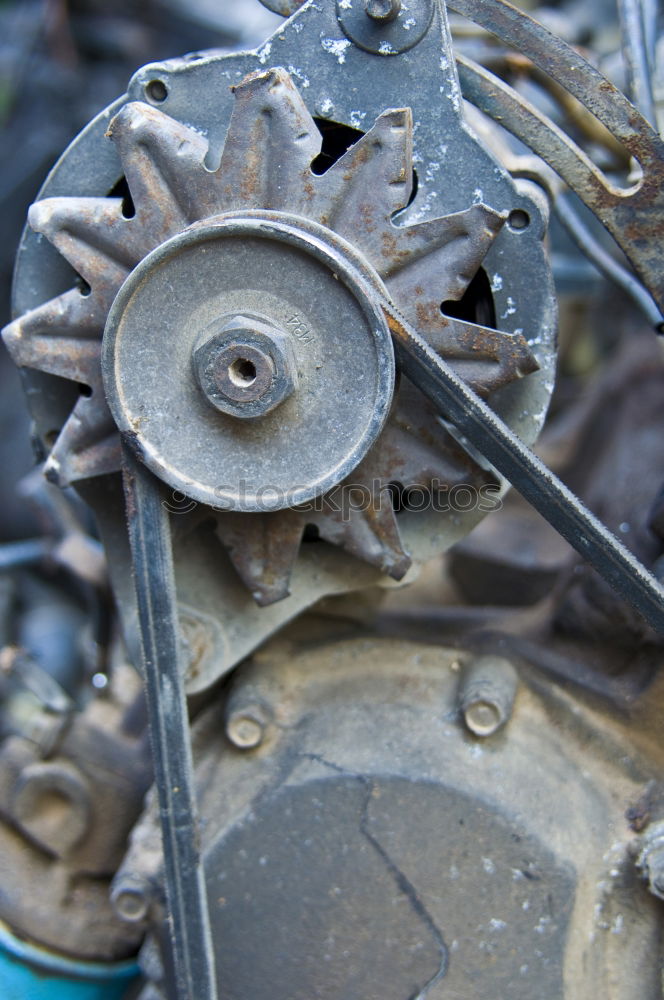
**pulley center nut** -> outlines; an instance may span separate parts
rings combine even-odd
[[[297,364],[291,338],[266,318],[248,314],[224,316],[206,330],[193,352],[192,361],[198,383],[209,403],[221,412],[241,418],[257,418],[273,410],[294,392],[297,384]]]

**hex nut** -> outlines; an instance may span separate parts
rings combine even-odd
[[[276,408],[294,392],[297,385],[297,365],[292,338],[264,317],[246,314],[224,317],[205,332],[203,340],[194,349],[192,360],[197,381],[208,401],[218,410],[229,415],[245,419],[263,416]]]

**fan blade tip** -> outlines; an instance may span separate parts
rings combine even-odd
[[[399,581],[404,578],[412,566],[412,558],[405,553],[404,556],[395,563],[391,564],[387,570],[388,575],[394,580]]]
[[[237,96],[241,96],[266,87],[285,84],[292,82],[288,73],[281,67],[272,67],[267,69],[259,69],[250,73],[242,79],[239,83],[235,84],[230,87],[232,93]]]
[[[49,235],[54,229],[54,223],[56,214],[62,200],[59,198],[48,198],[33,203],[28,210],[28,224],[33,231],[42,235]]]
[[[256,604],[260,607],[268,607],[290,596],[291,592],[288,586],[282,586],[257,589],[252,591],[252,596]]]
[[[57,458],[52,453],[46,461],[43,470],[43,476],[48,482],[62,489],[70,485],[69,477],[66,474]]]

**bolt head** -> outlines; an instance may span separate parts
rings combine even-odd
[[[264,713],[258,705],[235,710],[229,716],[226,723],[226,734],[231,743],[239,749],[246,750],[255,748],[263,742],[267,721]]]
[[[138,923],[146,919],[150,908],[150,893],[146,891],[146,887],[142,880],[130,879],[112,888],[110,899],[115,914],[122,920],[129,923]]]
[[[386,23],[395,19],[401,11],[401,0],[365,0],[365,13],[373,20],[382,23]]]
[[[480,699],[464,706],[464,718],[466,725],[471,732],[477,736],[483,737],[491,735],[497,731],[504,722],[504,717],[499,705],[488,700]]]
[[[297,364],[291,337],[265,318],[251,315],[234,315],[222,318],[208,330],[193,352],[193,367],[198,383],[209,403],[222,412],[239,418],[255,418],[267,414],[286,400],[295,390],[297,383]]]

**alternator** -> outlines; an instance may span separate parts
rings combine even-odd
[[[391,59],[378,57],[350,40],[358,14],[349,9],[302,12],[256,54],[187,60],[143,68],[129,87],[129,100],[103,114],[67,152],[34,205],[17,275],[17,319],[4,336],[18,365],[46,374],[36,418],[50,448],[45,474],[62,485],[89,481],[120,469],[119,432],[171,491],[164,500],[180,517],[177,531],[186,554],[175,559],[185,627],[196,629],[221,604],[233,612],[211,627],[206,656],[190,664],[190,689],[204,688],[273,630],[320,596],[406,576],[409,568],[450,545],[499,503],[500,483],[405,377],[395,384],[393,352],[387,326],[372,299],[387,295],[433,346],[530,443],[542,424],[553,383],[554,312],[550,278],[542,244],[547,204],[541,194],[521,190],[468,132],[442,13],[423,3],[410,20],[382,26]],[[243,598],[221,544],[251,594]],[[69,262],[69,272],[58,265],[43,237]],[[125,574],[125,557],[117,552],[116,578]],[[104,499],[101,521],[113,518]],[[60,429],[61,413],[74,406]]]

